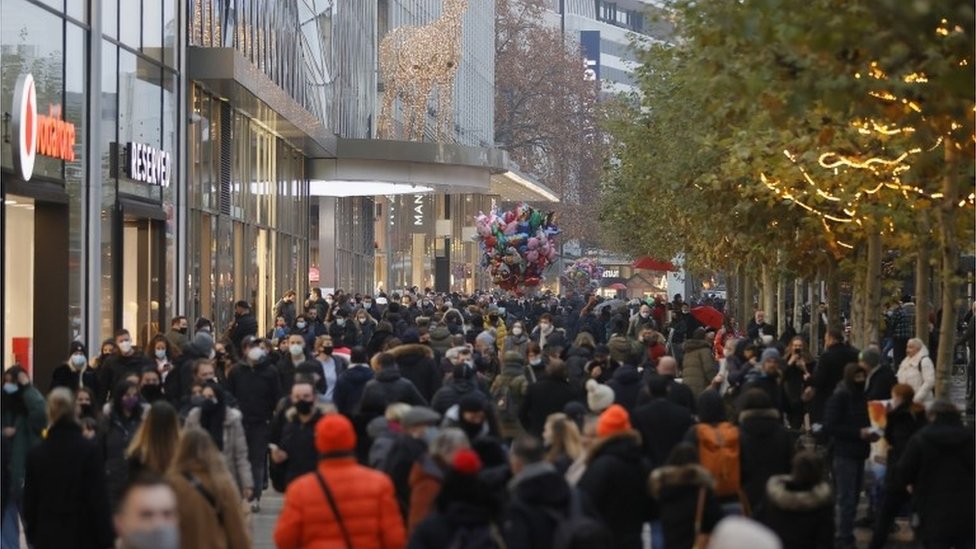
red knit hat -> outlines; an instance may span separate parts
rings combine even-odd
[[[625,408],[617,404],[609,406],[600,416],[597,425],[597,433],[599,437],[606,437],[632,428],[629,418],[629,415]]]
[[[337,413],[330,413],[321,418],[317,423],[315,429],[315,445],[318,452],[324,454],[333,452],[350,451],[356,447],[356,434],[352,424],[345,416]]]
[[[459,473],[466,475],[472,475],[476,474],[481,470],[482,464],[480,458],[473,450],[467,449],[462,449],[457,452],[453,460],[453,469]]]

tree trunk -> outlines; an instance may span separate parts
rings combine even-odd
[[[785,297],[786,281],[784,274],[781,272],[777,272],[776,277],[776,321],[777,333],[781,339],[785,332],[787,324],[786,301]]]
[[[827,321],[827,330],[843,330],[840,313],[839,276],[836,259],[832,255],[828,255],[827,268],[827,296],[826,300],[828,320]]]
[[[881,308],[881,298],[882,276],[881,272],[882,252],[882,241],[880,233],[872,231],[868,236],[867,249],[867,267],[864,309],[864,343],[869,344],[880,344],[879,326],[882,313]]]
[[[802,279],[798,278],[794,280],[793,305],[793,316],[792,320],[794,329],[798,334],[802,334],[802,307],[805,301],[805,287]]]
[[[955,163],[955,142],[947,137],[944,144],[945,162],[942,189],[943,198],[936,211],[937,230],[939,235],[941,256],[941,321],[939,327],[939,345],[935,360],[936,368],[936,397],[947,398],[949,391],[954,349],[956,338],[958,282],[959,254],[959,245],[955,227],[956,217],[956,204],[959,187]]]
[[[865,260],[866,255],[863,245],[860,244],[856,247],[853,259],[854,267],[854,276],[852,284],[851,317],[851,344],[861,349],[864,345],[865,329],[864,321],[866,314],[866,283],[867,272]]]
[[[819,323],[819,306],[820,298],[819,294],[820,284],[820,274],[819,271],[817,277],[810,281],[808,288],[808,292],[810,305],[809,346],[813,355],[818,355],[820,351],[820,347],[819,340],[820,336]]]
[[[746,328],[742,321],[746,308],[746,281],[748,277],[748,262],[744,261],[737,266],[736,285],[736,290],[734,316],[732,317],[736,322],[738,332],[743,333]]]
[[[930,225],[927,213],[922,212],[920,216],[915,271],[915,302],[916,306],[915,327],[914,331],[917,337],[927,341],[929,334],[929,314],[931,299],[930,289],[931,285],[930,249],[931,243],[929,239],[930,231]]]
[[[762,307],[766,314],[768,319],[775,313],[776,309],[776,286],[774,268],[764,262],[762,266],[762,286],[763,290],[762,295]]]
[[[739,316],[740,328],[744,333],[748,325],[748,321],[752,318],[754,311],[754,278],[750,264],[745,270],[743,280],[744,284],[743,289],[743,305],[740,311]]]

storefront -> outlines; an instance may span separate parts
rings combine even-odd
[[[178,3],[170,0],[66,2],[27,0],[4,0],[0,6],[0,101],[4,117],[0,170],[2,174],[3,280],[3,367],[18,363],[28,367],[44,388],[54,367],[65,360],[71,340],[95,344],[121,326],[130,330],[141,345],[175,308],[174,281],[175,204],[179,182],[179,26]]]

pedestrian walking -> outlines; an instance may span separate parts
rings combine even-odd
[[[203,400],[200,406],[194,407],[187,416],[185,423],[185,429],[199,428],[207,432],[222,455],[229,474],[236,484],[242,497],[246,500],[253,498],[254,478],[248,458],[248,450],[245,432],[242,421],[243,416],[239,410],[228,406],[224,392],[212,381],[204,383],[201,393]]]
[[[46,423],[45,401],[40,392],[32,385],[29,377],[22,367],[15,365],[3,372],[3,389],[0,399],[2,433],[4,444],[9,450],[9,458],[5,472],[9,472],[8,486],[9,494],[0,530],[5,547],[17,547],[20,529],[18,522],[22,503],[27,457],[32,448],[40,443],[42,431]]]

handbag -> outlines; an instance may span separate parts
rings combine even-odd
[[[322,490],[326,497],[343,537],[344,542],[347,549],[353,549],[350,537],[338,508],[334,497],[329,486],[320,472],[316,470],[315,474]]]
[[[702,532],[702,525],[706,493],[706,487],[703,486],[699,488],[694,524],[695,534],[693,549],[706,549],[709,543],[710,534]]]

